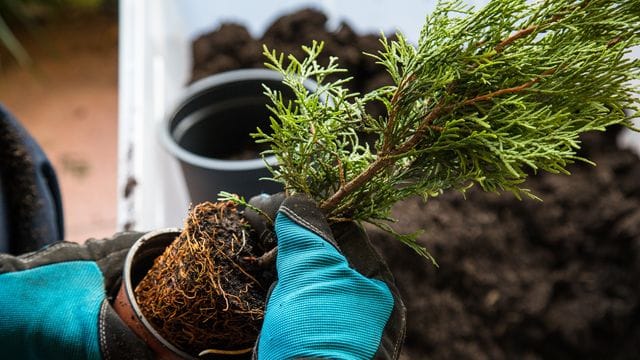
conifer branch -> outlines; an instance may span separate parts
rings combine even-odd
[[[366,221],[389,231],[390,208],[398,201],[417,194],[427,199],[449,189],[464,191],[475,183],[486,191],[510,191],[516,196],[537,197],[521,186],[528,174],[528,170],[567,173],[566,166],[575,161],[589,161],[576,156],[581,132],[600,130],[614,124],[629,126],[635,110],[639,89],[631,81],[640,79],[640,60],[628,58],[630,48],[640,44],[640,13],[634,0],[549,0],[534,5],[524,0],[493,0],[482,9],[474,11],[456,0],[441,2],[427,20],[416,45],[410,44],[400,33],[394,41],[381,37],[382,50],[373,56],[390,74],[394,84],[363,94],[352,93],[343,86],[350,78],[338,78],[343,71],[333,57],[326,66],[317,63],[323,44],[315,42],[304,49],[308,57],[301,60],[264,49],[268,67],[280,71],[296,99],[285,103],[280,93],[265,89],[272,102],[271,132],[258,130],[257,141],[271,144],[265,155],[275,155],[280,166],[272,168],[273,179],[282,183],[288,193],[303,192],[316,199],[331,221]],[[387,116],[373,118],[363,110],[366,104],[380,102],[386,106]],[[412,237],[395,234],[402,241],[424,256],[430,256]],[[313,93],[304,86],[305,78],[314,78],[319,85]],[[373,143],[360,141],[363,135],[377,138]]]
[[[519,30],[514,34],[502,41],[494,47],[495,52],[498,53],[502,52],[505,48],[517,40],[525,37],[531,34],[540,27],[537,25],[532,25],[524,29]]]
[[[539,76],[521,85],[513,87],[497,90],[487,94],[477,96],[471,99],[465,100],[462,104],[465,106],[470,106],[482,101],[488,101],[496,97],[504,95],[517,93],[522,91],[531,87],[542,80],[545,76],[551,75],[555,72],[557,68],[552,68],[544,72]]]
[[[344,177],[341,176],[341,185],[336,193],[321,203],[319,207],[329,214],[335,208],[340,201],[365,183],[370,180],[391,163],[400,155],[405,153],[416,147],[419,142],[422,141],[428,129],[442,131],[442,127],[435,127],[430,123],[444,112],[448,112],[458,106],[450,105],[444,108],[442,100],[424,119],[412,137],[404,143],[394,149],[389,148],[388,142],[386,142],[376,160],[365,170],[355,178],[348,183],[344,183]],[[508,94],[514,94],[529,88],[540,81],[545,76],[555,73],[555,68],[546,71],[538,77],[518,86],[499,90],[463,101],[461,105],[468,106],[484,101],[488,101],[495,97]],[[393,114],[390,114],[386,130],[390,134],[390,129],[393,125]],[[395,108],[395,103],[399,92],[395,92],[392,101],[392,109]],[[385,140],[389,139],[391,135],[385,135]],[[341,169],[341,162],[338,163]],[[401,88],[403,83],[398,87]]]

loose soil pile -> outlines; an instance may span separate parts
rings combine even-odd
[[[321,12],[309,8],[279,18],[267,28],[261,39],[253,39],[244,26],[232,23],[224,23],[215,31],[202,35],[193,42],[193,59],[192,82],[215,73],[243,68],[264,68],[265,58],[262,54],[263,44],[282,53],[295,55],[298,59],[303,59],[305,55],[301,48],[302,45],[309,45],[315,40],[324,42],[324,50],[319,59],[319,63],[326,64],[331,56],[339,57],[341,67],[345,68],[354,79],[347,85],[351,90],[363,93],[391,83],[391,78],[376,62],[372,57],[363,55],[363,52],[376,53],[382,49],[378,35],[371,34],[359,36],[347,23],[341,23],[336,31],[328,31],[326,27],[327,17]],[[372,107],[367,111],[376,116],[385,110],[382,106]]]
[[[404,352],[408,358],[465,359],[636,359],[640,351],[640,194],[640,160],[635,154],[615,148],[615,130],[605,134],[590,134],[584,137],[584,151],[597,165],[576,164],[570,168],[571,176],[545,174],[531,177],[526,184],[544,201],[520,201],[508,194],[498,195],[472,191],[465,201],[460,194],[449,193],[424,203],[417,199],[398,204],[395,214],[403,231],[419,228],[426,230],[422,240],[439,262],[440,268],[434,269],[395,241],[376,231],[369,234],[385,255],[408,307],[408,334]]]
[[[458,193],[447,193],[424,204],[416,198],[399,204],[394,211],[401,232],[421,228],[427,230],[421,240],[439,262],[440,268],[436,269],[395,240],[375,231],[370,232],[372,239],[386,256],[408,307],[408,334],[403,356],[408,359],[432,358],[441,359],[636,358],[640,351],[640,182],[640,160],[633,154],[615,147],[616,128],[604,134],[584,135],[582,155],[594,160],[598,167],[578,163],[570,168],[571,176],[543,174],[531,177],[526,185],[545,201],[518,200],[509,194],[500,195],[471,191],[466,200]],[[325,29],[326,17],[315,10],[304,10],[281,18],[269,27],[261,39],[252,39],[245,28],[236,24],[226,24],[194,41],[194,80],[216,72],[247,67],[262,67],[261,44],[265,43],[271,48],[301,56],[299,46],[309,44],[313,39],[326,41],[324,56],[337,56],[354,77],[353,90],[363,92],[390,82],[385,72],[363,53],[380,50],[376,35],[357,36],[346,23],[333,33]]]

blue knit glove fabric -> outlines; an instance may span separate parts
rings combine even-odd
[[[0,347],[4,359],[101,359],[98,335],[98,319],[100,308],[105,296],[103,275],[94,261],[73,261],[43,266],[27,270],[7,273],[0,275]]]
[[[258,345],[258,359],[330,358],[335,359],[372,359],[379,347],[385,325],[389,319],[394,305],[394,299],[388,287],[384,282],[366,277],[350,267],[346,258],[329,242],[293,221],[281,211],[277,216],[275,227],[278,244],[277,268],[278,280],[268,300],[264,322]]]
[[[17,256],[0,253],[0,359],[150,359],[152,355],[147,346],[123,322],[108,301],[118,289],[126,255],[131,245],[143,234],[127,233],[103,240],[90,240],[83,244],[59,242],[37,251]]]

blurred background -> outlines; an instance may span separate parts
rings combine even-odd
[[[0,48],[0,100],[23,124],[41,145],[56,169],[62,192],[67,240],[81,242],[87,238],[108,236],[116,231],[116,207],[118,76],[118,8],[116,0],[1,0],[0,5],[0,34],[2,41]]]
[[[369,58],[359,56],[359,51],[376,47],[376,35],[380,29],[391,35],[398,28],[415,40],[425,15],[433,8],[434,2],[425,0],[389,1],[380,0],[251,2],[238,0],[224,5],[204,0],[0,0],[0,98],[41,144],[57,171],[62,191],[67,240],[81,242],[90,237],[104,237],[123,229],[145,230],[179,225],[190,203],[177,161],[168,157],[156,137],[158,128],[191,81],[216,72],[241,67],[260,67],[259,45],[267,40],[277,44],[282,51],[319,37],[347,63],[347,67],[364,78],[356,84],[361,91],[389,80],[374,71]],[[580,164],[571,167],[572,176],[543,175],[532,177],[527,185],[545,201],[541,203],[471,191],[465,200],[458,194],[447,194],[424,203],[412,198],[394,210],[400,231],[427,229],[420,239],[441,264],[438,270],[386,235],[372,230],[369,235],[386,256],[410,312],[404,359],[558,359],[579,358],[636,359],[640,351],[640,213],[640,140],[617,127],[605,133],[584,135],[582,155],[595,160],[597,167]]]

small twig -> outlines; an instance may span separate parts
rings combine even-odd
[[[270,266],[274,264],[277,257],[278,247],[274,247],[274,248],[270,250],[262,255],[256,258],[251,258],[251,261],[255,262],[256,265],[261,268],[265,268]]]
[[[618,36],[611,40],[607,43],[607,48],[610,48],[614,46],[619,43],[622,39],[622,36]]]
[[[539,76],[521,85],[514,87],[502,89],[486,94],[477,96],[471,99],[465,100],[461,105],[466,106],[472,105],[478,102],[491,100],[492,98],[503,95],[517,93],[529,88],[540,81],[540,80],[546,76],[551,75],[557,70],[557,66],[556,68],[549,69],[544,72]]]
[[[524,29],[519,30],[515,33],[502,41],[493,48],[498,53],[502,52],[509,45],[517,40],[525,37],[529,35],[538,29],[540,25],[532,25]]]
[[[555,14],[546,22],[539,24],[535,24],[531,25],[526,28],[518,30],[512,35],[508,37],[495,46],[494,49],[496,53],[501,53],[507,47],[516,41],[529,35],[537,31],[540,27],[549,25],[559,21],[563,19],[567,14]],[[565,9],[569,12],[578,9],[582,9],[589,4],[589,0],[585,0],[583,3],[576,7],[567,9]]]
[[[344,170],[342,162],[339,156],[337,156],[337,163],[339,175],[340,186],[344,186],[344,185],[346,182]]]
[[[411,138],[404,143],[400,146],[394,151],[394,155],[401,154],[410,150],[416,146],[423,138],[427,130],[432,126],[432,122],[442,114],[442,112],[450,112],[453,108],[453,106],[444,106],[445,102],[444,96],[440,101],[422,120],[420,125]]]
[[[365,169],[365,170],[353,179],[342,186],[338,188],[338,190],[328,198],[320,203],[319,207],[326,213],[330,213],[340,202],[344,198],[376,175],[381,169],[385,168],[388,163],[392,162],[392,159],[381,154]]]
[[[387,123],[385,127],[384,131],[382,151],[384,152],[390,150],[391,144],[390,139],[393,132],[393,128],[395,127],[395,121],[397,113],[397,103],[403,90],[409,82],[415,80],[415,74],[410,74],[401,81],[395,91],[390,101],[391,106],[391,110],[389,114]]]

